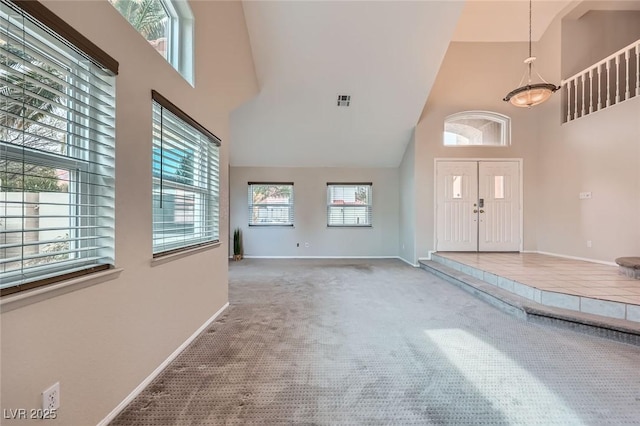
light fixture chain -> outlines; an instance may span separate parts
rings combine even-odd
[[[532,57],[532,0],[530,0],[529,9],[529,57]]]

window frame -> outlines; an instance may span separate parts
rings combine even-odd
[[[160,177],[155,176],[153,170],[153,158],[152,162],[152,254],[155,259],[202,247],[214,246],[220,244],[220,168],[220,149],[222,140],[203,126],[166,98],[156,91],[151,90],[152,110],[157,105],[161,108],[160,113],[165,109],[196,131],[214,146],[215,156],[209,156],[206,170],[202,171],[207,174],[204,180],[208,188],[201,188],[195,185],[188,185],[163,177],[162,172]],[[177,242],[168,246],[171,248],[156,250],[154,225],[156,224],[154,200],[155,194],[155,187],[160,184],[159,194],[163,194],[163,184],[174,190],[183,190],[199,194],[204,198],[204,209],[206,214],[201,217],[201,223],[210,218],[212,222],[211,228],[212,232],[211,237],[197,237],[184,241],[186,244],[181,245]],[[152,136],[152,156],[156,154],[154,150],[156,146],[155,136]],[[162,160],[162,151],[160,151],[160,163],[164,164]],[[201,229],[208,226],[200,224]]]
[[[327,228],[347,228],[351,227],[356,228],[373,228],[373,182],[327,182],[327,189],[326,193],[327,197],[326,205],[327,223]],[[368,194],[368,203],[363,205],[350,205],[331,203],[331,191],[332,187],[353,187],[356,186],[368,187],[367,196]],[[352,210],[353,209],[363,208],[363,207],[367,209],[367,214],[368,222],[363,224],[345,224],[343,219],[343,224],[332,224],[330,220],[332,209],[339,208]]]
[[[444,122],[443,140],[442,144],[446,148],[484,147],[490,147],[494,148],[507,147],[511,146],[511,119],[509,116],[496,112],[480,110],[469,110],[455,113],[445,117]],[[500,124],[500,139],[501,143],[497,144],[446,144],[447,133],[451,133],[446,130],[447,124],[462,119],[483,119]]]
[[[168,20],[167,43],[167,50],[165,60],[193,87],[195,87],[194,62],[195,61],[194,48],[194,24],[195,18],[187,0],[156,0],[160,3],[167,15]],[[116,11],[130,24],[126,17]],[[136,30],[148,43],[149,41]],[[108,0],[112,3],[117,0]]]
[[[295,187],[293,182],[248,182],[248,216],[249,214],[248,226],[253,227],[294,227],[295,225]],[[289,203],[284,204],[282,203],[253,203],[253,185],[288,186],[291,188],[291,194],[289,198]],[[288,213],[289,223],[271,222],[252,222],[253,215],[252,213],[255,206],[272,207],[282,208],[283,207],[287,207],[289,211]]]
[[[40,2],[36,0],[7,0],[35,20],[40,22],[41,26],[65,40],[74,48],[85,54],[94,64],[110,72],[114,75],[118,75],[119,62],[116,60],[70,25],[56,15]]]
[[[194,64],[194,17],[187,0],[160,0],[170,17],[170,28],[169,30],[171,39],[168,45],[168,49],[167,56],[171,58],[167,60],[183,77],[191,86],[195,87]]]
[[[6,0],[1,3],[8,13],[21,17],[24,23],[22,43],[27,46],[30,55],[40,63],[31,62],[31,66],[42,72],[46,72],[46,62],[52,60],[59,61],[55,66],[69,74],[64,77],[54,75],[53,79],[60,79],[66,86],[62,89],[53,88],[41,80],[40,84],[48,90],[60,90],[63,96],[72,101],[67,104],[60,103],[56,108],[63,108],[64,116],[58,116],[50,111],[45,112],[46,116],[56,119],[65,124],[65,142],[67,150],[67,155],[6,141],[0,142],[0,151],[5,161],[68,171],[69,215],[44,216],[69,219],[69,223],[63,229],[68,229],[70,234],[62,240],[68,242],[69,246],[66,250],[51,252],[62,254],[76,254],[68,259],[27,267],[29,272],[24,272],[24,259],[36,259],[44,257],[38,248],[37,256],[25,255],[23,250],[19,261],[22,265],[20,269],[5,271],[9,276],[6,287],[0,289],[0,296],[5,296],[105,270],[114,268],[114,238],[113,215],[105,219],[97,228],[107,228],[108,231],[89,234],[84,227],[88,220],[100,220],[102,209],[113,211],[115,206],[109,190],[107,196],[111,201],[100,207],[101,213],[89,214],[95,206],[88,206],[87,197],[105,196],[92,176],[99,168],[109,172],[99,173],[101,179],[115,179],[115,164],[101,163],[91,156],[105,156],[106,160],[115,162],[115,114],[99,119],[94,100],[83,101],[74,94],[81,87],[80,96],[96,97],[95,93],[104,89],[95,86],[90,80],[98,73],[108,77],[103,83],[112,86],[106,98],[99,98],[102,103],[107,99],[115,106],[116,96],[115,82],[119,66],[118,62],[65,22],[38,1]],[[6,249],[14,247],[40,246],[51,242],[39,236],[36,240],[23,241],[22,245],[4,244]],[[111,241],[100,247],[92,247],[89,241],[93,239],[106,239]],[[105,125],[114,132],[100,137],[93,132],[101,133]],[[60,133],[64,130],[35,119],[39,126],[56,128]],[[47,136],[29,133],[36,141],[47,140]],[[33,52],[39,49],[44,53],[44,58],[34,57]],[[84,155],[71,155],[79,146]],[[47,231],[46,227],[38,226],[33,232]],[[17,128],[7,127],[8,131],[21,131]],[[74,104],[83,102],[91,102],[79,107]],[[5,191],[28,193],[23,186],[20,191]],[[32,110],[37,111],[39,106],[29,105]],[[24,211],[21,216],[7,216],[14,218],[26,217]],[[24,74],[24,70],[16,70],[16,75]],[[92,66],[79,66],[86,61]],[[39,96],[29,91],[29,97]],[[105,154],[105,150],[112,150],[110,154]],[[104,144],[106,148],[95,148]],[[92,250],[99,250],[91,256]]]

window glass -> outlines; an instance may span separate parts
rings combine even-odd
[[[168,58],[167,51],[169,37],[171,32],[170,29],[171,22],[167,11],[162,0],[109,0],[112,4],[143,37],[166,59]]]
[[[494,198],[497,199],[503,199],[505,198],[504,191],[504,176],[494,176]]]
[[[328,226],[371,226],[372,216],[372,184],[368,183],[364,184],[330,184],[327,185],[327,222]]]
[[[457,199],[461,199],[462,197],[462,181],[463,177],[461,176],[453,176],[452,179],[452,198]]]
[[[116,9],[149,43],[159,53],[188,81],[193,85],[193,15],[186,0],[108,0]]]
[[[292,183],[249,183],[248,197],[249,213],[249,225],[293,225],[294,194]]]
[[[510,118],[501,114],[484,111],[466,111],[449,116],[445,119],[444,130],[444,146],[506,146],[510,144]]]

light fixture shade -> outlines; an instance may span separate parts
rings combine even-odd
[[[524,60],[526,68],[523,76],[520,82],[520,87],[509,92],[502,100],[508,102],[517,107],[530,107],[540,104],[549,99],[552,94],[560,88],[560,87],[550,83],[543,79],[541,75],[535,70],[534,64],[536,57],[532,55],[532,0],[529,0],[529,57]],[[541,82],[539,83],[533,83],[532,78],[535,74]],[[522,85],[526,80],[527,84],[523,86]]]
[[[518,88],[508,93],[503,100],[508,102],[517,107],[529,107],[537,105],[547,100],[559,87],[549,83],[538,83],[534,84],[530,84]]]

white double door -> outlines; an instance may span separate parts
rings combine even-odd
[[[520,161],[436,161],[436,251],[519,251],[521,243]]]

